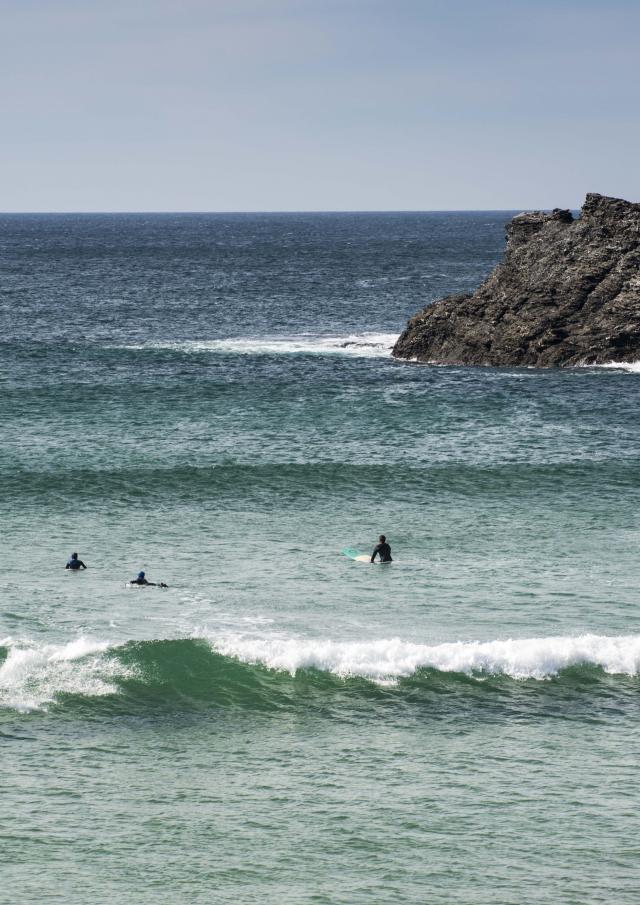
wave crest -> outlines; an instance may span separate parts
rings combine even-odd
[[[536,680],[575,675],[575,670],[600,671],[615,676],[637,676],[640,672],[640,635],[608,636],[590,634],[541,638],[451,642],[433,645],[403,641],[399,638],[349,642],[343,641],[233,635],[216,637],[202,633],[197,637],[162,640],[131,641],[117,644],[82,637],[67,643],[54,644],[6,639],[0,642],[0,709],[22,712],[102,699],[105,707],[135,709],[220,706],[271,711],[284,707],[307,705],[312,695],[339,706],[343,694],[377,698],[381,694],[408,695],[438,693],[438,689],[473,685],[480,691],[487,680]]]
[[[212,642],[214,649],[224,654],[251,663],[259,663],[271,669],[282,670],[294,675],[298,670],[311,668],[332,673],[342,678],[353,676],[383,683],[409,677],[421,669],[431,669],[446,673],[458,673],[470,676],[506,676],[516,679],[542,679],[556,675],[569,668],[582,665],[601,668],[604,672],[614,674],[637,675],[640,667],[640,635],[608,636],[587,634],[578,637],[564,636],[544,638],[496,640],[485,642],[458,641],[433,645],[406,642],[398,638],[363,642],[342,642],[287,639],[248,639],[239,637]]]

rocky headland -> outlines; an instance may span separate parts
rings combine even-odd
[[[640,361],[640,205],[590,192],[577,219],[567,210],[520,213],[507,225],[507,244],[504,259],[474,293],[452,295],[431,304],[413,317],[393,348],[393,356],[436,364],[550,367]]]

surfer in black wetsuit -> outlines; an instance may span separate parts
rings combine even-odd
[[[379,535],[379,542],[374,549],[371,558],[370,562],[374,564],[376,555],[380,556],[380,562],[385,563],[392,562],[391,551],[390,545],[386,541],[385,535]]]
[[[165,588],[169,586],[163,582],[157,583],[150,582],[146,579],[144,571],[140,571],[137,577],[128,583],[132,585],[147,586],[151,586]]]
[[[75,571],[87,568],[83,561],[78,558],[78,552],[71,553],[71,557],[65,565],[65,569]]]

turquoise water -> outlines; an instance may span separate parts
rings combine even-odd
[[[505,214],[0,216],[0,482],[2,506],[2,572],[0,594],[0,737],[3,793],[0,903],[227,903],[636,903],[640,825],[634,795],[638,780],[640,636],[637,613],[640,478],[639,380],[635,367],[553,371],[433,368],[392,360],[388,351],[409,316],[431,298],[475,287],[502,255]],[[390,538],[395,562],[383,568],[354,562],[339,554],[344,547],[371,549],[381,531]],[[126,587],[140,568],[169,590]],[[88,571],[71,575],[63,566],[75,549]]]

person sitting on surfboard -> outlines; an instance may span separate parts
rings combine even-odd
[[[159,583],[155,583],[151,582],[146,579],[144,571],[140,571],[135,579],[133,579],[128,583],[132,585],[147,586],[154,586],[164,588],[168,587],[165,583],[161,582]]]
[[[385,535],[379,535],[379,542],[374,549],[371,558],[370,562],[374,564],[376,555],[379,555],[381,563],[392,562],[391,551],[390,545],[386,541]]]
[[[79,560],[77,551],[71,554],[71,557],[65,565],[65,569],[74,571],[87,568],[83,561]]]

